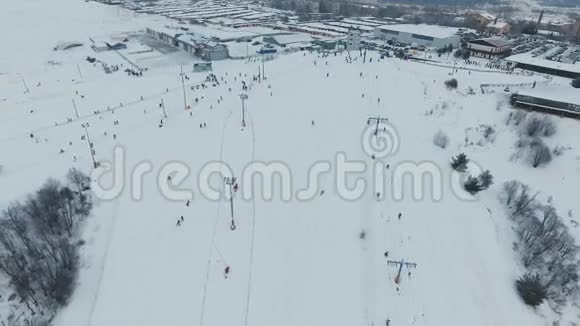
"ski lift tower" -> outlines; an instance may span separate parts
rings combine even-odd
[[[236,229],[236,227],[234,219],[234,211],[233,192],[233,188],[236,183],[236,178],[234,177],[224,177],[224,182],[229,186],[230,200],[230,201],[231,223],[230,228],[232,231]]]
[[[241,104],[242,104],[241,108],[242,112],[242,126],[244,127],[246,126],[245,117],[245,100],[249,99],[248,98],[248,96],[246,93],[242,93],[241,95],[240,93]]]
[[[374,134],[375,136],[378,135],[379,128],[379,124],[382,122],[387,122],[388,120],[388,118],[378,116],[376,117],[369,117],[367,121],[367,124],[370,125],[372,121],[376,122],[376,126]]]
[[[395,282],[396,284],[400,284],[401,280],[401,273],[404,265],[407,269],[416,268],[417,264],[412,262],[407,262],[403,260],[405,259],[401,259],[400,261],[391,260],[387,260],[387,265],[390,266],[397,266],[399,267],[397,275],[395,278]]]

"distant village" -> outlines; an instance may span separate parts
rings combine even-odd
[[[211,70],[211,62],[227,59],[267,58],[275,54],[307,50],[319,51],[372,50],[380,52],[382,56],[424,61],[439,64],[443,61],[460,60],[465,64],[481,65],[485,68],[501,69],[508,72],[518,68],[526,71],[570,78],[580,78],[580,48],[578,42],[580,35],[580,15],[572,10],[546,10],[522,12],[500,7],[501,13],[492,13],[476,9],[383,5],[364,3],[294,0],[274,0],[270,2],[207,0],[194,2],[183,0],[136,1],[132,0],[100,0],[106,4],[115,5],[138,14],[162,15],[172,23],[155,26],[143,26],[141,41],[154,48],[167,47],[187,53],[200,62],[193,64],[197,71]],[[109,49],[117,51],[127,45],[113,42],[106,43]],[[565,103],[560,105],[567,108],[573,104]],[[572,110],[577,111],[575,103]]]

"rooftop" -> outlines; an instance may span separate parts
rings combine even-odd
[[[545,59],[537,57],[535,58],[530,55],[532,54],[528,52],[511,56],[505,59],[506,61],[537,66],[558,70],[577,73],[580,73],[580,64],[575,64],[558,62]]]
[[[506,39],[498,37],[491,37],[489,38],[485,38],[473,40],[468,42],[469,43],[473,43],[477,44],[486,43],[491,45],[495,47],[502,47],[509,46],[511,43]]]
[[[533,89],[529,89],[518,91],[518,94],[528,96],[562,102],[580,105],[580,89],[576,89],[571,86],[550,86],[546,87],[538,87]]]
[[[418,24],[419,25],[411,24],[394,24],[392,25],[383,25],[376,28],[380,28],[378,29],[400,32],[415,34],[424,36],[428,36],[436,38],[447,38],[456,35],[460,29],[457,28],[440,26],[436,25]]]

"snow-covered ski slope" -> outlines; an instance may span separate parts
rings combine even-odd
[[[0,27],[6,31],[0,56],[0,160],[0,204],[2,208],[37,188],[47,177],[61,177],[72,166],[90,173],[91,161],[80,124],[88,122],[98,161],[113,160],[114,147],[125,150],[125,188],[117,199],[99,202],[84,230],[83,265],[73,301],[53,322],[59,326],[249,325],[253,326],[384,325],[388,318],[391,325],[545,325],[552,316],[543,309],[533,312],[518,299],[512,282],[523,272],[511,247],[513,232],[496,198],[504,180],[518,179],[549,196],[562,215],[578,214],[579,205],[572,194],[579,183],[578,121],[557,118],[559,131],[549,144],[573,147],[544,168],[532,169],[523,160],[511,161],[517,132],[504,122],[511,111],[504,92],[481,95],[480,83],[546,82],[544,77],[458,71],[459,90],[447,90],[443,84],[451,69],[392,59],[379,60],[377,53],[367,53],[367,62],[345,63],[345,54],[321,58],[315,53],[294,53],[265,63],[267,81],[253,81],[261,62],[227,61],[213,63],[220,85],[191,90],[208,76],[191,72],[191,59],[178,53],[156,58],[142,77],[131,77],[121,71],[110,75],[84,60],[89,55],[112,64],[126,63],[114,53],[95,53],[87,46],[89,38],[141,29],[162,18],[135,15],[116,8],[73,0],[48,1],[26,0],[11,3],[0,13]],[[234,198],[236,230],[230,230],[230,202],[207,200],[197,189],[197,175],[208,162],[224,161],[238,177],[249,162],[282,162],[291,170],[293,191],[306,187],[309,169],[314,163],[327,160],[335,171],[337,154],[366,163],[368,171],[358,174],[371,181],[374,165],[380,163],[388,181],[401,164],[429,162],[441,169],[441,200],[433,200],[428,186],[422,199],[415,199],[407,182],[402,199],[394,199],[395,186],[389,181],[379,200],[371,187],[357,200],[346,200],[340,197],[333,174],[321,175],[315,196],[308,201],[282,200],[276,191],[272,200]],[[474,201],[462,199],[451,188],[449,158],[463,151],[476,163],[494,174],[496,183]],[[361,146],[369,115],[387,117],[399,144],[397,153],[373,159]],[[191,172],[182,186],[195,190],[192,202],[166,200],[158,191],[158,173],[168,162],[184,162]],[[143,177],[142,200],[133,200],[131,169],[146,160],[153,169]],[[475,128],[483,123],[496,128],[495,142],[478,145],[465,144],[466,136],[477,143]],[[417,262],[410,275],[404,267],[399,286],[394,282],[398,268],[387,265],[386,250],[390,259]],[[187,64],[186,96],[192,112],[184,110],[179,64]],[[433,145],[431,138],[440,129],[452,139],[446,150]],[[241,128],[241,80],[247,82],[246,127]],[[51,50],[60,41],[82,41],[86,46],[64,52]],[[160,129],[162,98],[168,115]],[[73,99],[82,118],[75,119]],[[175,223],[182,215],[185,222],[178,228]],[[469,86],[476,90],[476,95],[466,95]],[[224,267],[231,266],[227,280],[224,276]],[[350,177],[348,186],[354,187],[355,177]]]

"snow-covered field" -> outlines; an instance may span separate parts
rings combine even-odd
[[[91,173],[92,164],[81,123],[87,123],[99,162],[113,160],[115,147],[125,152],[124,189],[116,199],[99,201],[84,229],[83,264],[74,298],[53,323],[58,326],[237,325],[384,325],[388,318],[391,325],[546,325],[557,317],[544,306],[535,311],[522,304],[512,284],[523,272],[512,249],[513,231],[497,198],[502,183],[513,178],[528,184],[545,198],[551,196],[560,214],[574,220],[580,209],[575,190],[580,181],[579,121],[557,118],[558,132],[548,143],[572,147],[548,166],[535,169],[522,160],[511,160],[518,131],[504,122],[512,110],[503,91],[480,94],[479,84],[546,82],[545,77],[461,70],[453,75],[460,82],[457,90],[447,90],[442,82],[450,78],[449,68],[391,59],[380,60],[375,52],[346,64],[345,54],[321,58],[317,53],[298,53],[282,56],[264,64],[267,81],[253,80],[262,63],[230,60],[213,63],[219,84],[206,83],[207,88],[190,88],[203,82],[208,74],[191,72],[191,59],[179,53],[156,56],[142,78],[122,73],[127,63],[114,53],[96,54],[88,46],[88,37],[105,36],[141,29],[157,17],[119,13],[117,8],[76,0],[45,1],[20,0],[2,9],[0,26],[5,32],[0,60],[0,208],[38,188],[49,177],[61,178],[71,166]],[[306,201],[281,199],[278,190],[271,201],[259,195],[249,199],[234,197],[236,230],[230,230],[230,202],[206,199],[197,186],[199,172],[210,162],[225,162],[238,178],[250,162],[281,162],[291,170],[293,191],[307,187],[310,167],[320,161],[329,161],[334,173],[337,154],[366,164],[367,170],[357,175],[371,181],[376,163],[385,175],[387,187],[378,200],[372,185],[356,201],[342,198],[333,172],[321,176],[314,196]],[[496,183],[474,200],[466,200],[451,182],[449,159],[463,151],[479,166],[492,171]],[[403,184],[403,198],[396,198],[395,171],[425,162],[441,171],[441,198],[432,199],[432,189],[426,186],[423,198],[414,198],[410,182]],[[169,162],[183,162],[191,171],[181,186],[195,191],[191,204],[165,199],[158,188],[158,175]],[[390,137],[398,141],[398,150],[375,159],[361,146],[370,116],[388,117]],[[136,201],[131,170],[146,160],[153,170],[143,176],[142,198]],[[417,262],[417,268],[403,271],[401,283],[394,283],[398,268],[386,265],[385,251],[391,259]],[[125,64],[121,71],[109,75],[84,59],[91,55],[110,64]],[[477,144],[480,124],[494,127],[495,141]],[[445,150],[433,145],[433,135],[441,129],[451,138]],[[65,51],[51,50],[60,41],[81,41],[85,46]],[[246,127],[241,127],[242,80],[247,83]],[[186,71],[186,99],[192,110],[184,110],[180,70],[183,63]],[[555,79],[548,83],[566,85],[566,81]],[[81,118],[75,119],[73,100]],[[354,187],[355,177],[350,177],[347,186]],[[223,277],[225,266],[231,267],[227,278]],[[162,99],[168,116],[163,120]],[[477,94],[467,95],[470,86]],[[566,320],[578,320],[571,313]],[[182,215],[185,222],[175,226]]]

